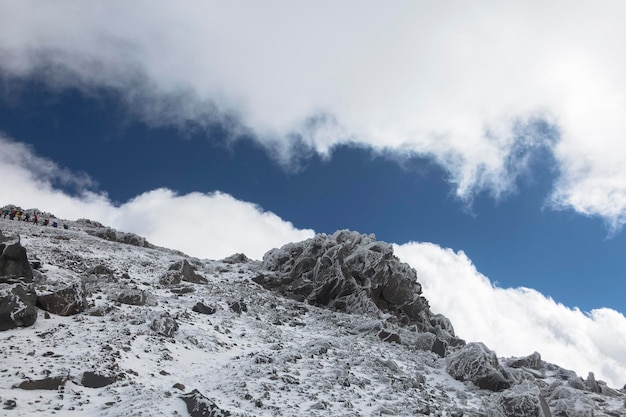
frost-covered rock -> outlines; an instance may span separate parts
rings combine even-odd
[[[321,234],[302,242],[289,244],[265,253],[262,268],[266,271],[253,280],[268,289],[274,289],[297,300],[356,314],[378,314],[382,312],[394,314],[405,324],[416,324],[420,330],[435,333],[447,341],[455,337],[452,325],[445,316],[432,314],[427,301],[421,294],[422,289],[417,279],[415,270],[394,256],[392,245],[375,240],[374,235],[365,235],[343,229],[331,235]]]
[[[37,307],[54,314],[65,316],[75,315],[86,310],[88,306],[86,295],[85,285],[75,284],[64,289],[47,294],[41,294],[37,296]]]
[[[188,413],[192,417],[227,417],[231,415],[230,411],[223,410],[218,407],[215,402],[201,394],[197,389],[179,396],[186,404]]]
[[[492,408],[488,412],[488,417],[551,417],[544,415],[541,403],[541,394],[538,387],[529,382],[525,382],[495,395]]]
[[[221,260],[221,262],[229,264],[238,264],[250,262],[250,260],[245,254],[241,253],[236,253],[232,255],[225,258]]]
[[[119,293],[118,298],[117,296],[117,301],[123,304],[134,305],[145,305],[147,298],[147,293],[144,291],[136,289],[125,289]]]
[[[178,330],[179,326],[175,319],[168,314],[164,313],[153,319],[150,325],[150,328],[157,333],[163,336],[168,337],[172,337],[177,330]]]
[[[562,415],[570,417],[594,417],[594,402],[582,391],[577,390],[569,386],[564,384],[560,381],[556,381],[549,389],[549,395],[546,399],[551,410],[556,417]]]
[[[529,368],[537,370],[541,368],[542,362],[540,353],[536,352],[528,356],[520,358],[513,358],[508,361],[507,366],[514,368]]]
[[[500,364],[495,353],[486,347],[483,343],[477,342],[472,342],[450,355],[446,360],[446,371],[454,378],[461,381],[470,381],[482,389],[487,389],[493,391],[500,391],[511,387],[511,382],[507,376],[505,371]]]
[[[29,262],[26,249],[22,246],[19,241],[8,246],[3,243],[0,244],[0,282],[12,282],[18,280],[27,283],[33,282],[33,271]]]
[[[25,327],[33,325],[37,318],[37,310],[35,306],[37,296],[34,290],[27,286],[20,284],[13,285],[5,284],[0,284],[0,331],[3,331],[20,327]]]

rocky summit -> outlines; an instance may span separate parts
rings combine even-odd
[[[543,360],[539,351],[517,358],[501,358],[484,343],[466,343],[442,312],[432,312],[415,271],[394,256],[392,246],[367,235],[345,230],[272,249],[258,262],[238,253],[219,261],[195,259],[177,251],[154,246],[139,236],[114,230],[90,220],[58,221],[66,227],[53,227],[0,218],[0,414],[10,416],[328,416],[575,417],[625,416],[626,392],[596,379],[592,371],[584,377]]]

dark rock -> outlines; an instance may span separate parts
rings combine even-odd
[[[221,262],[229,264],[237,264],[250,262],[250,260],[245,254],[241,253],[237,253],[232,255],[221,260]]]
[[[421,331],[436,332],[431,320],[452,336],[454,332],[449,321],[442,316],[433,316],[426,299],[420,296],[421,286],[417,281],[416,271],[394,256],[392,245],[376,241],[373,235],[364,235],[342,229],[332,235],[320,234],[304,242],[288,244],[279,249],[273,249],[265,254],[262,266],[266,272],[259,275],[252,280],[268,289],[275,290],[294,299],[351,313],[366,314],[378,314],[379,310],[396,315],[402,323],[417,324]]]
[[[125,289],[117,296],[117,301],[123,304],[134,305],[145,305],[147,297],[147,294],[143,291],[136,289]]]
[[[3,404],[3,409],[7,410],[11,410],[15,408],[16,408],[17,404],[15,400],[13,400],[9,399],[11,400],[6,400]]]
[[[62,316],[68,316],[77,314],[85,311],[88,306],[84,283],[79,285],[77,284],[49,294],[41,295],[37,296],[37,306],[45,311]]]
[[[135,234],[129,233],[119,232],[111,228],[107,227],[106,228],[86,229],[85,232],[91,235],[107,240],[141,247],[145,247],[149,248],[153,247],[146,239]]]
[[[208,280],[201,275],[196,273],[194,267],[186,260],[182,260],[171,265],[169,269],[160,279],[160,283],[166,285],[175,285],[183,281],[199,284],[207,284]]]
[[[17,280],[27,283],[33,282],[33,271],[30,263],[28,260],[26,249],[22,246],[19,241],[15,243],[4,247],[4,244],[0,245],[3,249],[0,255],[0,283],[13,282]]]
[[[240,314],[243,312],[247,312],[248,310],[247,305],[242,301],[238,301],[230,304],[230,309],[234,312]]]
[[[185,389],[185,385],[181,383],[175,383],[172,388],[179,389],[177,390],[184,391]]]
[[[215,402],[201,394],[197,389],[195,389],[189,393],[185,393],[179,397],[185,402],[190,417],[227,417],[231,415],[230,411],[223,410],[218,407]]]
[[[431,351],[435,353],[442,358],[446,356],[447,343],[446,341],[439,338],[436,338],[431,348]]]
[[[585,382],[587,387],[589,391],[596,393],[601,393],[602,391],[595,378],[595,376],[593,372],[589,372],[587,380]]]
[[[52,377],[50,378],[46,378],[39,380],[30,380],[24,381],[16,386],[25,390],[56,390],[60,387],[64,385],[67,379],[64,377]]]
[[[508,366],[514,368],[520,368],[525,367],[540,370],[542,362],[540,353],[535,352],[527,357],[520,358],[516,358],[509,361]]]
[[[21,284],[17,284],[13,286],[4,284],[0,284],[0,331],[3,331],[19,327],[24,327],[33,325],[37,318],[37,310],[35,306],[37,298],[35,291],[31,288]]]
[[[113,275],[114,271],[110,268],[105,265],[99,264],[92,268],[88,271],[88,274],[103,275]]]
[[[384,330],[381,330],[378,335],[378,336],[381,340],[385,342],[401,344],[401,340],[399,335],[397,334],[388,332]]]
[[[454,378],[461,381],[470,381],[482,389],[487,389],[493,391],[501,391],[510,387],[512,382],[507,378],[506,372],[499,363],[495,353],[487,348],[483,343],[469,343],[458,351],[451,354],[446,361],[446,371]]]
[[[161,335],[167,337],[172,337],[179,327],[176,321],[168,313],[164,313],[154,319],[153,320],[150,326],[151,329]]]
[[[206,305],[201,302],[198,302],[192,309],[192,311],[197,312],[202,314],[206,314],[210,315],[215,313],[217,310],[214,308]]]
[[[108,377],[92,372],[88,371],[84,372],[81,380],[81,384],[85,387],[90,388],[101,388],[113,384],[117,379],[113,377]]]

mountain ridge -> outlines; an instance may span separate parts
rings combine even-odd
[[[39,299],[56,293],[56,302],[65,302],[64,290],[79,311],[69,315],[54,313],[39,300],[36,321],[29,325],[0,332],[0,341],[4,348],[0,403],[13,415],[47,414],[52,415],[244,415],[248,416],[333,415],[547,416],[624,416],[624,391],[611,388],[590,373],[585,380],[571,371],[543,362],[538,352],[519,358],[500,358],[484,344],[463,342],[443,314],[431,312],[414,273],[394,261],[392,246],[356,232],[340,231],[270,250],[263,261],[251,261],[240,255],[217,261],[196,259],[174,250],[155,247],[139,236],[119,232],[89,220],[63,221],[68,230],[0,218],[0,230],[27,250],[33,270],[32,283],[1,283],[3,296],[19,285],[35,290]]]

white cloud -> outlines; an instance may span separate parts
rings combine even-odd
[[[483,189],[498,198],[514,189],[516,178],[528,170],[527,162],[537,148],[553,151],[560,174],[551,201],[556,208],[571,208],[583,214],[603,217],[614,229],[626,222],[626,142],[621,138],[626,129],[626,63],[620,42],[626,35],[624,4],[620,0],[604,1],[601,6],[587,2],[537,1],[495,3],[379,1],[312,2],[189,1],[180,4],[163,1],[20,1],[0,0],[0,68],[10,75],[34,74],[57,86],[107,86],[123,90],[128,107],[151,123],[183,123],[189,120],[202,124],[228,120],[234,137],[250,128],[259,140],[287,164],[293,154],[294,137],[325,155],[338,143],[357,142],[382,150],[431,156],[447,169],[458,196],[467,199]],[[558,144],[522,129],[540,118],[557,127],[561,137]]]
[[[482,341],[501,356],[524,356],[537,351],[541,353],[544,360],[575,371],[585,379],[590,370],[613,387],[621,388],[626,381],[626,318],[619,312],[606,308],[596,309],[588,313],[566,307],[532,289],[524,288],[500,288],[492,284],[489,279],[477,271],[471,261],[462,251],[456,252],[431,243],[410,243],[393,247],[396,255],[416,269],[425,296],[429,301],[433,311],[445,314],[452,322],[458,335],[468,341]]]
[[[86,175],[78,175],[60,167],[54,162],[36,155],[31,148],[0,136],[0,171],[2,175],[2,186],[0,190],[0,202],[17,204],[25,208],[36,208],[50,212],[61,218],[72,220],[87,218],[98,221],[122,231],[133,232],[145,237],[153,244],[177,249],[196,257],[219,259],[240,251],[255,259],[260,259],[267,250],[289,242],[303,240],[312,236],[314,231],[296,229],[293,225],[251,203],[240,201],[227,194],[219,193],[178,195],[171,190],[161,189],[146,192],[119,206],[113,205],[106,195],[90,191],[91,181]],[[68,194],[55,187],[55,183],[75,186],[74,194]]]

